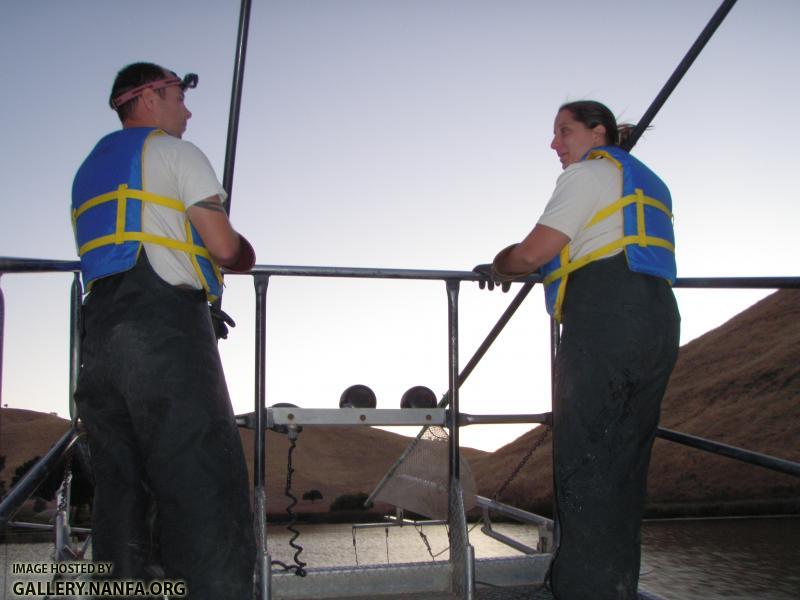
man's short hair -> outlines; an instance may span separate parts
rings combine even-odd
[[[139,99],[135,97],[118,107],[114,107],[114,99],[127,91],[148,83],[165,79],[165,73],[176,74],[153,63],[140,62],[128,65],[119,71],[115,79],[109,99],[109,105],[116,111],[121,122],[125,121],[132,113]],[[159,95],[164,96],[164,90],[155,90]]]

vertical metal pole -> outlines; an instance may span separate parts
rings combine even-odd
[[[2,288],[2,273],[0,273],[0,409],[2,406],[2,385],[3,363],[4,332],[5,310],[5,305],[4,296]]]
[[[460,282],[456,280],[448,280],[446,284],[448,300],[448,342],[449,364],[449,387],[448,394],[450,401],[450,406],[448,427],[450,431],[449,442],[449,469],[450,479],[460,480],[459,443],[458,415],[459,411],[458,380],[458,297]]]
[[[555,363],[558,347],[560,343],[560,325],[555,319],[551,318],[550,321],[550,348],[551,370],[551,411],[552,409],[553,402],[555,395]]]
[[[56,495],[57,503],[57,508],[54,527],[55,535],[55,549],[54,558],[55,562],[61,562],[70,560],[74,557],[71,551],[70,535],[71,529],[69,519],[71,507],[71,493],[72,471],[65,474],[62,485],[58,490]]]
[[[234,70],[234,77],[232,87],[228,130],[226,144],[226,152],[223,179],[223,188],[228,192],[228,197],[225,201],[224,205],[227,213],[230,214],[232,197],[232,191],[240,110],[243,85],[243,80],[249,24],[251,0],[242,0],[240,10],[240,16]]]
[[[76,427],[78,416],[74,395],[81,366],[81,357],[80,350],[82,334],[82,288],[80,271],[73,273],[73,280],[70,290],[70,323],[69,346],[69,386],[68,405],[73,431]],[[73,478],[71,465],[70,472],[65,474],[57,495],[58,503],[55,524],[55,558],[56,562],[68,560],[74,557],[70,543],[71,482]],[[81,441],[76,439],[76,445],[71,452],[78,452],[77,444]]]
[[[551,411],[552,427],[554,428],[555,403],[556,391],[556,382],[555,365],[558,348],[560,344],[560,325],[556,320],[551,317],[550,322],[550,341],[551,363]],[[560,528],[558,512],[556,488],[557,482],[555,474],[555,456],[557,450],[553,442],[552,453],[553,469],[553,523],[553,553],[557,549],[560,541]],[[553,434],[552,439],[555,440],[555,433],[553,429]]]
[[[5,308],[4,295],[2,289],[2,272],[0,272],[0,429],[2,426],[2,406],[3,408],[2,400],[3,360],[4,334]]]
[[[69,413],[74,427],[77,420],[77,413],[74,396],[81,363],[81,356],[80,351],[82,324],[81,320],[82,286],[79,272],[75,272],[73,282],[71,287],[70,302],[70,339],[69,337],[70,351],[69,386]]]
[[[446,283],[448,299],[448,340],[449,362],[449,387],[450,409],[448,415],[449,441],[449,482],[448,513],[451,574],[451,591],[465,600],[473,600],[475,591],[474,576],[474,552],[469,542],[466,524],[463,491],[460,480],[459,399],[458,392],[459,386],[458,343],[458,297],[460,281],[449,279]]]
[[[266,350],[266,297],[270,275],[254,274],[254,282],[256,297],[255,358],[255,419],[253,484],[254,488],[254,524],[257,546],[257,557],[256,564],[259,571],[259,599],[266,600],[270,598],[271,561],[269,557],[266,538],[266,494],[265,433],[266,401],[265,376]]]
[[[254,281],[256,296],[255,369],[255,421],[256,425],[255,438],[256,444],[254,462],[254,487],[265,485],[265,459],[264,455],[265,433],[265,422],[266,394],[265,390],[266,328],[266,297],[269,280],[269,275],[255,274]]]

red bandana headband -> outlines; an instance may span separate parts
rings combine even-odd
[[[114,98],[111,103],[114,110],[118,109],[127,102],[141,95],[145,90],[150,89],[154,91],[168,87],[179,86],[184,90],[188,88],[195,88],[199,80],[198,76],[193,73],[189,73],[182,79],[173,77],[144,84],[127,91]]]

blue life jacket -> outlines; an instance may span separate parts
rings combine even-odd
[[[142,216],[144,203],[149,202],[185,213],[185,206],[180,200],[157,195],[144,190],[142,173],[147,142],[152,136],[167,135],[162,130],[150,128],[127,128],[110,134],[101,139],[79,169],[73,182],[72,197],[72,218],[85,289],[89,291],[95,280],[129,270],[136,264],[143,242],[156,244],[187,253],[211,303],[222,294],[222,275],[189,219],[185,217],[185,240],[180,240],[142,232]]]
[[[588,228],[621,210],[623,218],[623,237],[575,260],[570,260],[570,245],[565,246],[557,256],[541,268],[545,290],[546,307],[551,316],[560,322],[562,305],[565,295],[569,274],[589,263],[605,257],[620,248],[624,248],[628,266],[632,271],[663,278],[673,285],[676,277],[676,268],[671,197],[667,187],[660,178],[641,162],[622,149],[612,146],[602,146],[590,150],[582,160],[599,159],[609,159],[622,173],[622,197],[596,213],[584,229]]]

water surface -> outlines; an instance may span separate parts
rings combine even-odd
[[[800,517],[765,518],[649,521],[644,524],[642,535],[643,557],[641,587],[669,600],[800,600]],[[412,526],[353,530],[349,524],[333,525],[299,525],[301,534],[297,542],[304,547],[299,557],[311,567],[380,564],[448,559],[447,531],[443,526],[416,528]],[[52,556],[52,544],[7,544],[0,547],[0,598],[10,597],[9,583],[18,577],[10,575],[10,563],[17,561],[49,561]],[[288,544],[290,535],[282,526],[270,525],[268,530],[271,558],[292,564],[295,552]],[[480,533],[480,527],[474,527],[469,535],[477,557],[516,555],[516,551]],[[495,524],[494,529],[530,546],[536,547],[538,536],[535,528],[511,524]]]

